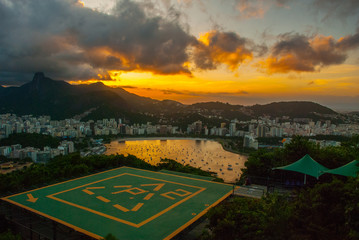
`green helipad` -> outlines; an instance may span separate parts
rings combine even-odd
[[[3,200],[7,201],[49,218],[98,239],[102,238],[110,233],[120,239],[170,239],[203,215],[211,208],[232,194],[233,186],[204,180],[158,172],[123,167],[112,170],[22,193],[3,198]]]

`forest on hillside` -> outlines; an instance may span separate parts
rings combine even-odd
[[[200,239],[205,240],[235,239],[242,240],[339,240],[359,240],[359,177],[348,177],[326,174],[318,179],[311,179],[310,184],[296,189],[289,195],[275,193],[269,194],[261,199],[239,198],[233,198],[210,210],[208,214],[209,224]],[[353,137],[338,147],[330,147],[322,148],[305,138],[297,136],[293,138],[291,143],[282,148],[271,150],[261,150],[251,153],[243,169],[242,182],[246,178],[251,177],[253,181],[264,179],[272,179],[283,180],[293,177],[303,181],[303,174],[297,174],[293,172],[273,171],[273,167],[283,166],[295,162],[306,154],[310,156],[321,164],[329,168],[336,168],[342,166],[351,161],[359,158],[359,136]]]

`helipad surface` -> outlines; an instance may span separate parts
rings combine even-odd
[[[207,212],[212,207],[230,195],[233,189],[231,185],[224,184],[198,179],[158,172],[123,167],[112,170],[30,191],[3,198],[4,200],[45,216],[95,238],[102,238],[110,233],[120,239],[170,239]]]

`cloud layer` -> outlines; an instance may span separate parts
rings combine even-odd
[[[343,63],[347,57],[347,51],[359,47],[359,34],[349,35],[338,40],[336,40],[330,36],[317,35],[313,37],[308,37],[304,35],[288,33],[280,36],[280,40],[272,47],[270,56],[264,61],[260,62],[261,67],[265,68],[268,73],[285,73],[293,71],[298,72],[311,72],[318,71],[323,67],[331,65]]]
[[[197,40],[186,32],[176,22],[153,16],[147,16],[141,6],[128,0],[120,1],[113,10],[113,14],[109,15],[83,7],[80,3],[74,0],[50,0],[46,1],[38,0],[20,0],[16,1],[0,0],[0,52],[0,72],[25,72],[43,71],[50,75],[54,75],[59,78],[72,79],[89,79],[93,78],[110,79],[106,71],[111,69],[122,70],[136,70],[149,71],[160,74],[191,73],[183,64],[188,60],[187,47]]]
[[[196,67],[204,70],[211,69],[216,69],[218,65],[225,64],[231,71],[235,71],[241,64],[252,59],[254,54],[260,52],[262,53],[267,50],[265,46],[259,46],[254,44],[251,40],[241,37],[237,34],[233,32],[227,32],[211,31],[201,35],[198,42],[195,46],[193,57]]]
[[[241,19],[258,18],[263,18],[265,14],[272,6],[279,7],[284,7],[289,0],[235,0],[236,8],[239,12],[239,16]]]
[[[224,64],[231,71],[235,72],[242,64],[252,61],[267,52],[267,46],[257,44],[252,40],[235,32],[214,30],[204,34],[198,39],[189,33],[186,27],[178,21],[181,13],[175,9],[169,0],[161,0],[164,6],[168,6],[166,14],[159,13],[154,2],[146,1],[119,0],[113,9],[106,13],[86,8],[77,0],[15,0],[0,0],[0,61],[0,84],[20,83],[28,80],[33,72],[42,71],[53,78],[69,80],[86,80],[90,79],[111,80],[110,70],[151,72],[155,74],[185,74],[191,76],[193,70],[213,70]],[[325,66],[342,63],[346,60],[348,52],[359,47],[359,33],[342,37],[338,41],[330,36],[319,35],[311,37],[301,34],[282,34],[271,48],[270,53],[266,60],[261,62],[260,66],[270,73],[278,73],[316,71]],[[261,17],[272,6],[283,7],[290,3],[290,0],[273,0],[263,1],[233,0],[237,8],[244,17]],[[338,15],[355,15],[359,8],[358,1],[346,0],[339,6],[335,0],[313,0],[317,7],[322,7],[326,12]],[[178,1],[189,8],[193,5],[192,0]]]

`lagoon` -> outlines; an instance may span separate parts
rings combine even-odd
[[[244,168],[244,163],[247,159],[246,156],[225,151],[222,147],[222,145],[215,141],[206,139],[162,138],[146,138],[144,139],[122,139],[113,141],[109,144],[106,144],[107,150],[104,154],[108,155],[117,153],[126,155],[130,154],[142,159],[151,164],[155,165],[159,163],[161,159],[166,158],[172,159],[184,165],[188,164],[194,167],[198,167],[203,170],[217,173],[218,177],[222,178],[226,182],[234,182],[241,177],[241,168]]]

